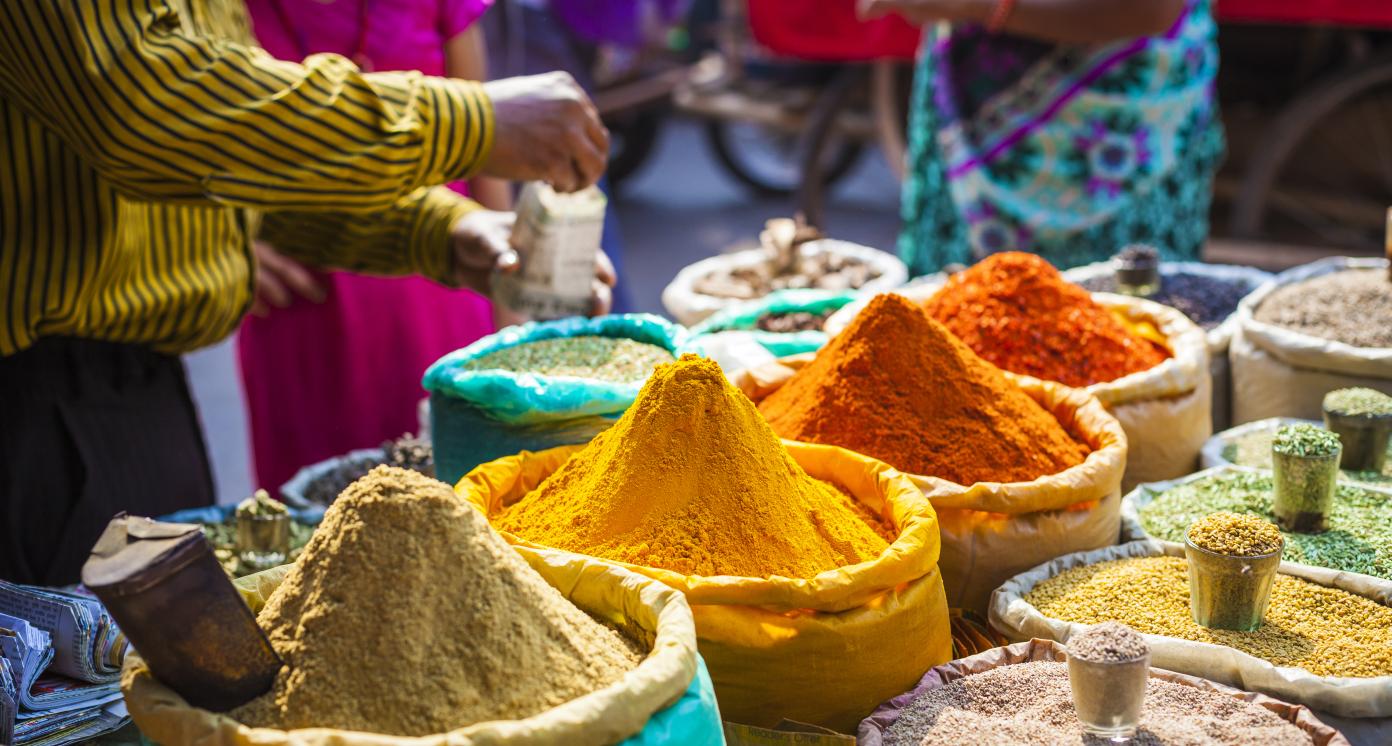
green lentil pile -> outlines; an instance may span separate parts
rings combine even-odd
[[[469,371],[496,370],[557,376],[570,376],[619,383],[627,383],[645,380],[657,364],[674,362],[675,357],[665,348],[629,339],[582,335],[541,340],[521,344],[499,350],[467,362],[461,369]]]
[[[1365,678],[1392,674],[1392,609],[1366,598],[1285,575],[1277,575],[1263,626],[1249,632],[1209,629],[1194,623],[1190,610],[1186,559],[1166,556],[1121,559],[1073,568],[1040,583],[1023,598],[1046,617],[1088,625],[1112,621],[1122,622],[1140,632],[1228,646],[1280,666],[1300,667],[1315,675]]]
[[[1316,534],[1286,533],[1282,558],[1289,561],[1370,575],[1392,580],[1392,496],[1346,483],[1340,483],[1337,487],[1325,532]],[[1274,486],[1271,474],[1233,470],[1198,479],[1159,493],[1139,511],[1140,523],[1149,536],[1182,544],[1187,529],[1194,522],[1214,512],[1229,511],[1274,520],[1272,509]]]
[[[1295,424],[1281,427],[1277,431],[1272,442],[1273,452],[1285,455],[1303,457],[1319,457],[1331,455],[1339,448],[1340,440],[1337,434],[1314,425],[1306,424]]]
[[[1225,445],[1221,455],[1225,461],[1238,465],[1268,469],[1272,469],[1272,446],[1276,431],[1272,429],[1263,429],[1247,433]],[[1351,481],[1377,485],[1392,485],[1392,458],[1389,458],[1382,471],[1363,471],[1341,470],[1341,478]]]
[[[1218,554],[1239,557],[1252,557],[1272,554],[1282,547],[1282,533],[1273,523],[1253,515],[1222,511],[1202,517],[1193,523],[1187,533],[1188,540],[1200,548]]]
[[[1323,409],[1329,412],[1346,416],[1371,416],[1375,417],[1392,416],[1392,397],[1377,390],[1366,388],[1347,388],[1328,392],[1323,401]]]

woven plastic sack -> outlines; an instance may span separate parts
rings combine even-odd
[[[385,452],[379,448],[354,450],[342,455],[302,467],[294,476],[279,488],[281,499],[291,506],[303,506],[307,509],[316,509],[321,517],[326,506],[316,504],[307,497],[310,485],[344,465],[368,466],[384,463],[386,459]]]
[[[747,331],[753,339],[777,358],[818,350],[827,343],[828,336],[821,329],[786,333],[764,331],[757,328],[757,322],[766,315],[781,313],[804,312],[815,314],[838,309],[857,298],[856,292],[835,292],[811,289],[788,289],[774,292],[763,298],[726,307],[691,328],[682,352],[704,354],[702,343],[705,337],[716,333],[737,330]]]
[[[1209,370],[1212,383],[1212,428],[1215,432],[1231,426],[1231,371],[1228,356],[1229,347],[1237,326],[1237,314],[1235,312],[1217,326],[1206,331],[1209,354]],[[1274,277],[1271,273],[1251,267],[1190,262],[1161,262],[1160,274],[1188,274],[1235,282],[1243,282],[1254,291]],[[1063,271],[1065,279],[1079,284],[1097,277],[1108,276],[1115,272],[1111,262],[1098,262]]]
[[[634,669],[609,686],[523,720],[483,722],[433,736],[414,738],[321,728],[286,731],[243,726],[228,716],[193,707],[156,679],[137,653],[128,654],[122,675],[122,690],[132,717],[148,739],[169,746],[539,746],[622,744],[626,746],[657,746],[661,744],[715,746],[722,743],[720,717],[705,667],[697,653],[693,619],[685,599],[668,587],[610,564],[576,555],[547,551],[519,550],[531,567],[580,608],[651,644],[651,653]],[[240,593],[257,613],[289,572],[287,565],[235,581]]]
[[[904,708],[923,695],[966,677],[990,671],[999,667],[1034,662],[1067,662],[1067,653],[1063,646],[1050,640],[1034,639],[990,650],[936,667],[925,674],[914,689],[885,702],[868,718],[860,724],[857,743],[861,746],[882,746],[885,730],[897,722]],[[1153,678],[1218,693],[1255,704],[1271,711],[1309,735],[1314,746],[1348,746],[1349,741],[1335,729],[1320,721],[1309,708],[1219,684],[1200,678],[1153,668],[1149,675]]]
[[[766,262],[768,254],[762,249],[750,249],[706,258],[683,268],[663,291],[662,302],[668,313],[683,325],[693,326],[717,312],[745,301],[697,293],[694,287],[695,282],[717,270],[751,267]],[[813,255],[817,252],[826,251],[842,254],[862,260],[880,272],[880,276],[855,290],[861,294],[872,294],[889,290],[902,285],[908,278],[907,268],[898,258],[886,252],[845,241],[830,239],[821,239],[804,244],[798,248],[803,255]]]
[[[1060,555],[1114,544],[1118,534],[1122,476],[1127,459],[1127,438],[1117,420],[1092,396],[1081,390],[1006,372],[1007,376],[1092,449],[1084,462],[1061,472],[1028,482],[961,485],[929,475],[908,475],[932,504],[941,526],[942,551],[939,561],[949,605],[985,614],[991,592],[1009,577]],[[734,374],[734,383],[756,403],[771,394],[814,358],[810,354],[787,358],[776,363]]]
[[[1172,356],[1151,369],[1087,387],[1121,423],[1130,445],[1122,489],[1127,490],[1139,483],[1175,478],[1194,471],[1202,445],[1211,435],[1212,386],[1209,371],[1207,340],[1204,331],[1177,310],[1147,300],[1106,293],[1093,293],[1094,299],[1132,327],[1152,328],[1164,341]],[[832,337],[841,332],[870,299],[864,297],[840,309],[828,319],[826,330]],[[939,274],[932,280],[894,291],[917,303],[925,303],[940,287],[945,278]]]
[[[1392,348],[1360,348],[1258,321],[1254,317],[1256,309],[1272,292],[1281,287],[1346,269],[1387,269],[1387,259],[1334,257],[1291,269],[1278,275],[1272,282],[1246,298],[1238,308],[1238,327],[1229,352],[1233,379],[1233,423],[1238,424],[1271,417],[1320,418],[1323,395],[1330,390],[1349,387],[1368,387],[1392,394]],[[1390,320],[1369,318],[1369,324],[1388,324]]]
[[[585,443],[611,425],[635,399],[644,381],[617,383],[573,377],[499,371],[465,371],[461,366],[470,361],[511,346],[549,339],[589,335],[630,339],[659,346],[675,353],[684,339],[684,330],[659,317],[648,314],[628,314],[586,318],[574,318],[509,327],[441,358],[426,371],[423,384],[430,393],[431,431],[438,479],[451,484],[477,464],[525,450],[538,450],[559,445]]]
[[[1264,660],[1226,646],[1179,639],[1161,635],[1145,634],[1155,667],[1197,676],[1304,705],[1339,716],[1361,718],[1392,716],[1392,676],[1362,678],[1317,676],[1296,667],[1278,667]],[[1039,583],[1074,567],[1129,557],[1183,556],[1183,548],[1145,539],[1099,550],[1066,555],[1016,576],[1001,586],[991,597],[990,623],[1010,639],[1019,641],[1037,637],[1063,642],[1088,626],[1046,617],[1022,597]],[[1367,597],[1385,605],[1392,605],[1392,582],[1370,579],[1366,576],[1282,562],[1279,572]]]
[[[810,579],[688,576],[666,570],[619,563],[684,593],[693,610],[701,654],[709,665],[723,716],[731,722],[770,727],[785,718],[848,732],[881,700],[908,687],[929,667],[950,659],[952,646],[948,613],[937,563],[939,551],[938,524],[932,508],[909,479],[881,463],[842,449],[784,441],[792,457],[812,476],[836,484],[899,529],[898,539],[875,560],[822,573]],[[537,453],[524,453],[482,465],[462,479],[455,490],[490,517],[518,500],[563,464],[579,448],[563,447]],[[521,547],[536,546],[504,531],[507,540]]]

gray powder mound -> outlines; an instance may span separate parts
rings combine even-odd
[[[1134,661],[1146,655],[1149,649],[1143,637],[1129,626],[1115,622],[1106,622],[1091,627],[1070,638],[1067,645],[1069,655],[1084,661],[1096,663],[1120,663]]]
[[[1033,662],[1004,666],[952,682],[944,687],[928,692],[911,702],[884,734],[885,746],[953,745],[990,746],[1038,745],[1043,746],[1100,746],[1107,741],[1085,737],[1073,707],[1066,663]],[[1309,736],[1268,709],[1228,696],[1153,678],[1149,680],[1140,730],[1131,743],[1135,746],[1310,746]]]
[[[229,713],[247,725],[287,729],[321,727],[410,736],[442,733],[481,721],[523,719],[616,682],[642,659],[632,643],[572,605],[492,530],[483,516],[441,483],[404,468],[379,467],[353,484],[331,505],[303,555],[270,598],[257,618],[285,665],[269,692]]]

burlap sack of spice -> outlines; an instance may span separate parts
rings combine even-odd
[[[594,616],[654,637],[650,654],[615,684],[524,720],[478,723],[434,736],[414,738],[321,728],[288,731],[247,727],[227,716],[194,707],[154,677],[138,654],[128,654],[122,674],[122,690],[133,719],[150,740],[169,746],[455,746],[610,744],[622,741],[625,746],[645,746],[670,743],[720,744],[720,719],[697,651],[693,619],[686,601],[678,593],[654,581],[594,559],[551,551],[519,550],[530,566],[574,603]],[[238,590],[256,613],[288,574],[289,565],[237,580]]]
[[[1122,486],[1125,491],[1139,483],[1180,477],[1194,470],[1201,447],[1211,434],[1212,383],[1209,375],[1208,346],[1205,332],[1177,310],[1147,300],[1106,293],[1093,293],[1093,299],[1133,327],[1153,329],[1171,352],[1171,357],[1148,370],[1086,387],[1120,422],[1130,444]],[[829,336],[839,334],[868,302],[866,298],[847,305],[829,317],[825,328]],[[924,303],[941,288],[941,279],[894,291],[918,303]]]
[[[1280,667],[1231,647],[1145,633],[1155,667],[1188,674],[1305,705],[1338,716],[1353,718],[1384,718],[1392,716],[1392,676],[1364,678],[1318,676],[1296,667]],[[1184,556],[1183,548],[1146,539],[1106,548],[1064,556],[1013,577],[993,593],[989,614],[991,625],[1011,640],[1048,639],[1066,643],[1069,637],[1088,626],[1046,617],[1023,597],[1044,580],[1073,568],[1127,557]],[[1354,574],[1283,562],[1279,572],[1374,599],[1382,605],[1392,605],[1392,583]],[[1370,724],[1374,727],[1388,727],[1384,724]]]
[[[1040,661],[1065,663],[1068,654],[1063,646],[1048,639],[1033,639],[980,653],[936,667],[926,673],[915,688],[882,704],[872,715],[860,724],[857,741],[862,746],[880,746],[884,730],[898,719],[901,710],[924,693],[941,688],[954,681],[1003,666]],[[1200,678],[1155,668],[1151,672],[1151,677],[1219,693],[1246,701],[1270,710],[1309,735],[1314,746],[1349,746],[1349,741],[1335,729],[1320,721],[1309,708],[1289,703],[1259,694],[1240,690]]]
[[[683,592],[692,607],[701,655],[709,666],[723,717],[732,722],[769,727],[784,719],[811,723],[848,733],[878,702],[908,687],[928,668],[951,659],[952,644],[947,606],[937,565],[940,547],[937,520],[921,493],[905,476],[881,463],[839,448],[783,441],[791,457],[812,477],[837,484],[874,512],[891,521],[898,530],[898,539],[876,560],[821,573],[811,579],[688,576],[666,570],[618,563]],[[490,517],[522,498],[581,448],[572,446],[522,454],[481,465],[457,484],[456,491]],[[499,533],[521,548],[535,546],[505,531]]]
[[[1322,418],[1322,398],[1329,391],[1340,388],[1365,387],[1392,394],[1392,348],[1360,348],[1255,320],[1256,309],[1271,293],[1284,286],[1347,269],[1386,269],[1389,261],[1379,258],[1332,257],[1291,269],[1278,275],[1273,282],[1250,295],[1239,305],[1237,330],[1229,351],[1233,383],[1233,424],[1240,424],[1269,417]],[[1392,321],[1384,318],[1369,318],[1366,323],[1386,325]]]
[[[1229,358],[1229,349],[1238,327],[1238,316],[1235,312],[1219,325],[1205,332],[1209,355],[1209,371],[1212,389],[1211,421],[1214,432],[1232,425],[1231,397],[1232,379]],[[1234,282],[1247,282],[1254,291],[1272,278],[1272,274],[1252,267],[1208,264],[1201,262],[1163,262],[1161,272],[1196,275]],[[1108,261],[1076,267],[1063,272],[1063,276],[1071,282],[1080,284],[1093,278],[1114,273],[1114,266]]]
[[[985,614],[991,592],[1009,577],[1063,554],[1113,545],[1118,533],[1122,474],[1127,462],[1128,442],[1118,421],[1085,391],[1006,372],[1007,376],[1092,449],[1082,464],[1032,481],[1002,484],[985,482],[964,486],[928,475],[907,475],[931,502],[940,522],[942,549],[939,564],[950,605]],[[775,390],[814,358],[808,353],[733,374],[733,382],[757,403]]]

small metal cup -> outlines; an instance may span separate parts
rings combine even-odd
[[[1187,561],[1191,616],[1198,625],[1213,629],[1252,631],[1261,626],[1266,612],[1284,544],[1271,554],[1243,557],[1219,554],[1196,546],[1186,535],[1185,550]]]
[[[1368,471],[1381,472],[1385,466],[1389,441],[1392,436],[1392,416],[1338,414],[1325,409],[1322,414],[1325,428],[1339,435],[1342,446],[1342,455],[1339,462],[1339,468],[1355,471]]]
[[[239,561],[244,567],[253,572],[285,564],[290,550],[290,515],[283,512],[266,515],[236,514],[236,543]]]
[[[1325,530],[1337,483],[1342,450],[1342,446],[1331,454],[1320,456],[1302,456],[1272,451],[1274,488],[1273,513],[1279,526],[1288,531],[1303,533],[1318,533]]]
[[[1149,673],[1150,653],[1136,660],[1116,663],[1084,661],[1072,655],[1068,657],[1069,678],[1076,714],[1086,733],[1100,738],[1114,740],[1129,739],[1135,735],[1141,718]]]

